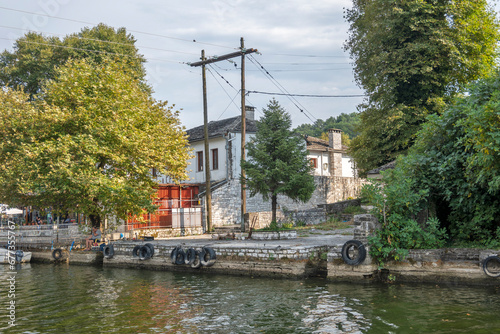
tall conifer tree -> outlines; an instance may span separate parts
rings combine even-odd
[[[276,221],[277,198],[278,194],[283,194],[294,200],[304,202],[310,199],[315,188],[314,179],[311,173],[311,166],[308,159],[304,139],[290,131],[292,124],[290,115],[273,99],[263,111],[264,116],[257,125],[257,132],[254,140],[247,144],[248,160],[241,163],[246,172],[246,185],[252,197],[260,193],[265,200],[271,199],[272,209],[272,220]]]

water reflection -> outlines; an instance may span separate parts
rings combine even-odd
[[[319,280],[254,279],[247,277],[199,275],[141,270],[109,269],[60,265],[37,265],[31,264],[17,270],[16,285],[16,328],[7,328],[7,307],[0,307],[0,332],[5,333],[222,333],[443,333],[492,333],[500,328],[500,295],[498,287],[475,288],[428,285],[376,285],[337,284]],[[2,306],[8,304],[8,266],[0,267],[0,293]]]

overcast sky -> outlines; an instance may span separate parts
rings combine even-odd
[[[136,45],[147,60],[148,81],[153,87],[157,99],[167,101],[181,111],[180,120],[187,129],[203,124],[203,113],[201,67],[193,68],[185,63],[198,61],[203,48],[207,57],[235,52],[240,45],[240,37],[245,38],[245,47],[258,49],[259,53],[246,58],[246,90],[253,91],[316,95],[362,95],[363,91],[355,84],[349,57],[342,47],[347,37],[348,26],[343,17],[345,8],[351,7],[351,0],[288,0],[284,1],[254,0],[193,0],[189,1],[85,0],[26,0],[20,1],[0,0],[0,50],[12,50],[13,42],[29,30],[62,37],[67,34],[78,32],[85,26],[91,27],[101,22],[116,28],[125,27],[137,40]],[[240,58],[234,58],[235,64],[225,60],[207,67],[208,105],[209,120],[216,120],[235,116],[240,113]],[[363,97],[295,97],[294,102],[285,96],[275,95],[276,99],[291,114],[294,126],[356,111],[356,106],[362,101]],[[262,115],[261,111],[273,96],[253,93],[247,97],[247,104],[256,107],[256,119]],[[272,78],[261,71],[259,63],[269,72]]]

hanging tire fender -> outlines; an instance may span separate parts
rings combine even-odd
[[[172,251],[170,255],[171,261],[172,264],[176,264],[177,253],[179,249],[179,247],[175,247]]]
[[[189,248],[185,253],[185,264],[190,265],[195,261],[196,255],[196,250],[192,248]]]
[[[139,258],[139,252],[141,248],[141,246],[140,245],[136,245],[132,251],[132,254],[133,258]]]
[[[53,259],[57,261],[62,259],[63,257],[63,253],[61,248],[57,248],[52,251],[52,255]]]
[[[180,265],[185,263],[186,254],[182,248],[179,248],[177,251],[175,259],[175,264]]]
[[[491,277],[500,277],[500,257],[498,256],[488,256],[483,262],[483,263],[482,267],[485,274]],[[493,262],[497,262],[497,266],[495,271],[491,271],[490,269],[492,268],[488,268],[488,264],[493,261]]]
[[[104,258],[109,259],[113,258],[114,254],[114,248],[113,244],[109,244],[109,245],[104,246],[103,252]]]
[[[147,243],[143,246],[149,247],[151,254],[151,258],[153,257],[155,252],[154,247],[151,243]]]
[[[200,259],[200,252],[197,250],[195,250],[195,256],[194,260],[190,266],[194,269],[199,269],[202,265]]]
[[[139,259],[142,261],[146,260],[151,258],[152,254],[151,253],[151,249],[147,246],[142,246],[139,251]]]
[[[366,257],[366,250],[364,246],[361,241],[357,240],[349,240],[343,245],[341,255],[342,253],[342,258],[346,264],[351,265],[358,265],[362,263],[365,259]],[[352,257],[349,253],[350,253],[351,249],[357,250],[357,255]]]
[[[212,248],[208,247],[203,247],[202,250],[199,255],[200,261],[203,266],[209,267],[214,265],[216,261],[216,254],[214,250]]]

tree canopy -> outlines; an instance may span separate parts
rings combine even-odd
[[[48,79],[53,79],[56,74],[56,68],[64,64],[70,59],[90,59],[95,63],[99,63],[104,59],[114,56],[128,59],[129,66],[133,68],[136,76],[145,84],[145,70],[143,66],[145,60],[142,55],[138,54],[138,50],[135,46],[135,38],[126,32],[125,28],[115,29],[101,23],[95,27],[82,29],[81,32],[65,36],[62,40],[52,36],[45,36],[41,33],[29,32],[15,42],[13,52],[3,51],[0,55],[0,85],[14,88],[21,87],[32,97],[40,91],[42,82]]]
[[[471,85],[468,96],[457,97],[451,105],[440,115],[428,115],[427,121],[417,135],[415,143],[409,150],[408,155],[398,158],[395,170],[387,172],[384,176],[384,188],[365,190],[365,195],[371,192],[372,198],[378,198],[378,208],[387,214],[379,219],[386,221],[386,228],[378,234],[386,236],[376,240],[379,249],[395,249],[394,241],[403,236],[402,231],[409,226],[414,226],[418,231],[418,224],[410,224],[409,222],[423,216],[431,218],[431,233],[427,237],[435,242],[436,232],[441,228],[446,228],[446,233],[452,244],[461,246],[500,247],[500,73]],[[391,242],[387,241],[388,232],[391,236]]]
[[[144,208],[152,210],[152,197],[155,192],[156,183],[151,177],[152,167],[175,180],[184,178],[189,153],[185,133],[180,125],[177,112],[166,103],[154,100],[144,87],[141,78],[130,59],[120,60],[102,56],[97,64],[95,59],[69,60],[55,69],[51,79],[43,82],[35,98],[30,100],[26,91],[6,88],[0,90],[0,195],[0,201],[12,205],[31,205],[42,208],[52,207],[58,212],[77,211],[89,216],[94,226],[99,226],[102,217],[109,214],[125,219],[128,213],[137,214]]]
[[[444,0],[440,1],[432,0],[354,0],[352,9],[346,10],[346,19],[350,24],[349,37],[345,45],[354,62],[354,69],[357,83],[365,90],[368,97],[359,107],[361,114],[360,135],[352,141],[351,152],[359,168],[366,171],[393,160],[411,146],[417,133],[428,114],[439,114],[454,95],[468,83],[488,74],[494,67],[499,36],[498,23],[495,13],[484,0]]]
[[[301,136],[295,135],[291,130],[291,116],[273,98],[263,111],[264,116],[257,124],[257,133],[251,142],[247,143],[248,161],[241,161],[246,173],[245,183],[251,195],[261,194],[266,201],[271,197],[272,211],[272,220],[276,222],[277,195],[282,194],[294,200],[305,202],[310,199],[315,188],[314,179],[311,173],[311,165],[307,157],[307,151],[304,141]]]

